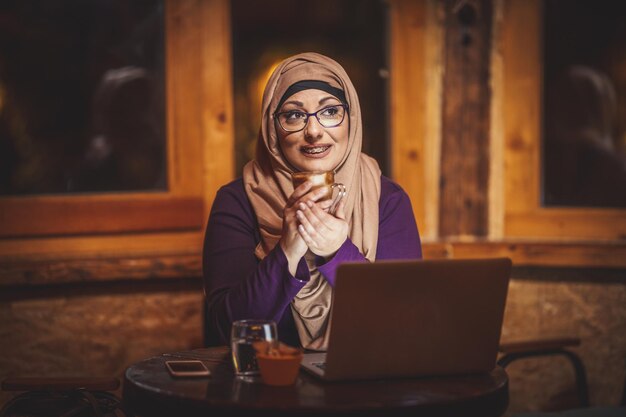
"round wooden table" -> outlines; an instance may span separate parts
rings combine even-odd
[[[295,386],[275,387],[241,381],[234,377],[228,348],[220,347],[173,353],[147,359],[131,366],[125,372],[123,399],[126,406],[138,416],[151,417],[179,415],[183,416],[319,416],[405,416],[501,416],[506,410],[508,403],[508,378],[503,368],[497,367],[489,374],[447,377],[411,378],[340,382],[324,382],[301,371]],[[212,372],[212,377],[196,378],[172,378],[165,367],[165,361],[176,359],[201,359]]]

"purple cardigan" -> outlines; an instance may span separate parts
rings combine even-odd
[[[207,329],[207,341],[209,345],[221,345],[228,344],[231,322],[242,319],[270,319],[276,321],[280,340],[293,346],[300,346],[300,342],[292,315],[290,303],[309,278],[309,271],[303,257],[299,264],[294,278],[290,273],[284,253],[278,244],[261,262],[253,253],[260,239],[256,216],[244,190],[243,180],[239,178],[221,188],[216,195],[210,215],[205,236],[203,255],[204,286],[207,305],[206,323]],[[420,240],[409,197],[400,186],[383,176],[381,180],[381,195],[379,205],[379,234],[376,259],[420,259],[422,255]],[[334,286],[336,270],[340,263],[348,261],[367,261],[356,246],[348,238],[331,260],[317,267],[329,283]]]

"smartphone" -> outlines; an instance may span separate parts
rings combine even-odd
[[[202,361],[196,360],[174,360],[170,361],[166,361],[165,363],[168,370],[170,374],[174,377],[201,377],[210,376],[210,371],[206,367]]]

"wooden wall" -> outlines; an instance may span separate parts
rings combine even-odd
[[[522,124],[519,132],[508,117],[515,100],[509,87],[511,55],[526,53],[510,49],[515,34],[505,31],[506,18],[532,16],[538,1],[515,0],[437,1],[390,0],[391,149],[393,177],[409,192],[424,244],[425,258],[511,256],[515,265],[506,310],[503,338],[514,339],[561,334],[581,336],[583,345],[577,349],[588,369],[592,404],[616,404],[626,375],[626,244],[621,239],[597,226],[592,237],[536,236],[533,217],[509,209],[506,178],[525,178],[526,170],[515,151],[529,151],[519,138],[532,142]],[[202,226],[183,230],[0,239],[0,376],[120,375],[129,363],[164,352],[202,346],[202,303],[201,264]],[[170,79],[169,89],[178,104],[168,118],[173,133],[189,122],[184,131],[195,145],[189,148],[178,142],[171,144],[201,166],[185,183],[203,201],[201,224],[205,221],[217,187],[233,177],[232,92],[230,88],[230,32],[227,0],[185,1],[169,3],[169,30],[182,31],[178,42],[168,46],[177,50],[175,65],[190,65],[197,79]],[[573,376],[566,364],[553,359],[511,364],[511,411],[573,406]],[[611,213],[615,230],[624,220],[624,213]],[[194,59],[188,62],[180,49],[194,47]],[[188,157],[173,165],[182,168]],[[506,224],[513,217],[513,229]]]

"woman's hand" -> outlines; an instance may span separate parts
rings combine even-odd
[[[318,203],[309,202],[299,202],[296,216],[299,222],[298,231],[301,237],[308,247],[315,254],[327,258],[332,257],[338,250],[348,237],[348,224],[345,218],[345,199],[342,199],[340,203],[338,204],[334,215],[328,213],[328,209],[332,203],[329,200]]]
[[[311,181],[306,181],[294,190],[293,194],[289,198],[283,212],[283,218],[282,235],[279,243],[288,260],[288,265],[290,273],[295,276],[298,263],[308,250],[308,247],[298,231],[299,222],[297,216],[298,207],[302,205],[307,206],[310,204],[315,205],[315,202],[324,195],[325,191],[320,189],[309,192],[312,186]]]

